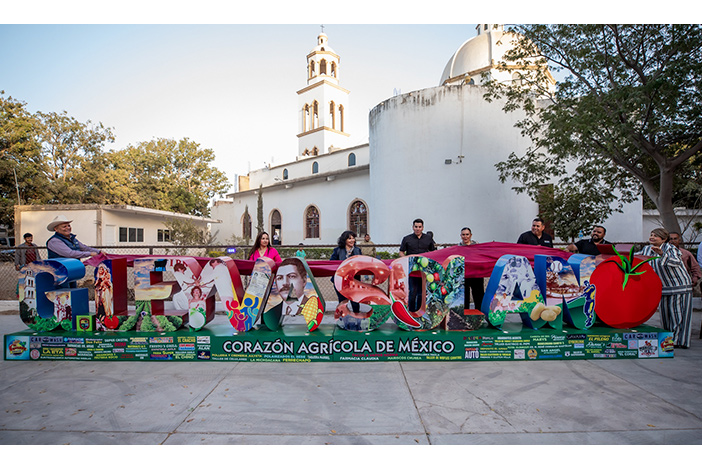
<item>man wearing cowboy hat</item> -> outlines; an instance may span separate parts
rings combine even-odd
[[[70,223],[73,221],[68,219],[63,215],[58,215],[47,227],[47,231],[55,231],[55,234],[47,241],[48,258],[81,258],[95,256],[103,251],[87,246],[76,239],[76,235],[71,233],[72,229]]]

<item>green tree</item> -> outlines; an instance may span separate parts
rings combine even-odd
[[[92,203],[98,175],[106,169],[94,163],[102,158],[105,144],[114,141],[114,136],[111,130],[100,123],[93,125],[89,119],[85,124],[70,116],[65,111],[61,113],[52,112],[48,113],[37,112],[36,116],[38,123],[37,128],[41,145],[44,175],[48,183],[50,196],[43,203]]]
[[[26,104],[9,96],[5,97],[4,91],[0,91],[0,224],[6,224],[12,226],[14,222],[14,204],[30,204],[43,200],[47,189],[47,184],[43,175],[43,166],[41,158],[40,145],[37,133],[37,121],[25,108]]]
[[[581,191],[575,185],[555,185],[549,184],[542,187],[535,200],[539,204],[540,216],[550,222],[550,226],[557,237],[573,242],[580,232],[589,233],[594,225],[599,224],[607,217],[610,207],[601,205],[598,193],[593,191]]]
[[[660,212],[663,224],[669,230],[680,230],[674,209],[675,176],[687,170],[686,163],[702,151],[702,33],[699,25],[688,25],[525,25],[511,28],[519,37],[498,68],[519,72],[519,79],[508,83],[488,82],[485,97],[489,101],[496,98],[505,98],[504,111],[523,110],[527,116],[516,125],[533,143],[525,155],[510,154],[507,160],[496,165],[502,181],[511,178],[522,184],[515,190],[529,193],[535,200],[544,181],[554,181],[558,186],[573,185],[579,193],[597,193],[600,200],[592,200],[586,208],[599,210],[604,217],[637,198],[642,188]],[[546,65],[557,71],[567,72],[567,78],[553,86]]]
[[[201,149],[199,144],[186,138],[179,140],[161,138],[112,152],[108,154],[115,181],[125,178],[129,189],[126,194],[118,192],[119,187],[113,187],[115,197],[126,197],[126,202],[140,206],[206,217],[209,213],[209,202],[212,197],[223,194],[230,185],[224,173],[210,165],[214,160],[214,152],[210,149]]]
[[[257,207],[257,235],[265,230],[264,226],[263,217],[263,187],[261,183],[258,190]]]
[[[206,228],[197,226],[193,220],[189,219],[173,219],[168,221],[164,222],[165,227],[169,230],[171,243],[180,246],[207,245],[211,245],[214,241],[216,235],[214,235]]]

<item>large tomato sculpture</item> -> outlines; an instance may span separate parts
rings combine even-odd
[[[606,324],[614,328],[630,328],[638,326],[645,322],[655,313],[661,298],[662,284],[660,279],[648,262],[656,257],[645,260],[634,258],[632,247],[628,259],[617,252],[617,256],[600,263],[591,275],[590,282],[595,285],[595,309],[597,317]]]

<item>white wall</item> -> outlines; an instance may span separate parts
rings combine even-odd
[[[528,143],[512,125],[522,116],[517,112],[505,115],[499,103],[488,103],[482,98],[483,90],[477,86],[461,86],[429,88],[394,97],[381,103],[371,111],[369,132],[371,169],[370,174],[371,197],[374,209],[370,213],[371,223],[375,226],[374,241],[399,243],[402,237],[410,233],[413,219],[424,218],[426,231],[433,231],[435,240],[441,243],[460,242],[460,228],[466,226],[472,229],[474,239],[479,242],[495,241],[515,242],[520,234],[530,228],[532,219],[537,215],[537,206],[527,195],[514,193],[509,182],[500,184],[494,164],[505,159],[512,152],[524,152]],[[456,156],[465,155],[461,164]],[[452,160],[452,164],[445,164],[446,159]]]
[[[371,213],[375,210],[369,196],[369,178],[367,170],[362,169],[343,174],[338,174],[332,181],[327,181],[325,176],[303,182],[290,180],[291,188],[286,189],[284,183],[263,189],[263,212],[265,230],[272,236],[270,218],[271,213],[275,208],[281,213],[282,231],[282,243],[286,245],[295,245],[301,242],[308,245],[335,244],[341,232],[347,229],[349,208],[356,199],[363,200]],[[233,234],[242,237],[241,218],[247,204],[252,220],[252,236],[256,236],[258,196],[255,189],[243,192],[227,195],[232,204],[220,204],[213,207],[211,216],[222,220],[219,239],[224,240]],[[320,214],[320,238],[304,238],[305,210],[310,205],[316,206]],[[374,230],[373,225],[369,223],[369,230]]]

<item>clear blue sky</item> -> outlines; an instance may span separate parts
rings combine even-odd
[[[298,104],[296,91],[306,86],[306,56],[315,45],[321,26],[315,25],[0,25],[0,56],[13,66],[0,68],[0,88],[13,98],[26,102],[29,111],[64,111],[81,121],[101,122],[115,130],[117,148],[158,137],[178,138],[187,137],[216,152],[216,165],[231,177],[270,162],[278,164],[294,159],[297,152]],[[352,136],[351,144],[365,143],[368,137],[367,119],[369,110],[392,95],[395,88],[405,92],[438,85],[444,66],[457,48],[475,34],[474,25],[346,25],[324,24],[330,45],[341,57],[341,85],[350,91],[348,130]]]
[[[505,2],[497,12],[485,12],[469,2],[444,2],[440,5],[360,1],[349,7],[316,7],[308,13],[300,3],[276,1],[242,9],[234,3],[209,0],[190,2],[124,0],[115,4],[78,0],[57,2],[37,0],[3,6],[3,22],[17,24],[0,24],[0,89],[13,98],[26,102],[29,111],[65,112],[81,121],[101,122],[115,131],[116,139],[113,149],[160,137],[189,138],[216,152],[215,164],[231,179],[267,163],[280,164],[294,159],[297,152],[298,104],[296,91],[306,86],[306,56],[314,46],[322,23],[331,47],[341,56],[341,85],[350,91],[347,125],[352,145],[368,142],[368,110],[393,95],[395,89],[406,92],[438,85],[444,66],[459,46],[475,35],[475,24],[348,24],[374,22],[429,22],[488,21],[496,15],[519,15],[519,21],[547,21],[549,17],[535,17],[534,12],[522,4],[520,12]],[[182,24],[182,23],[251,22],[288,24]],[[93,23],[181,23],[175,24],[97,24]]]

